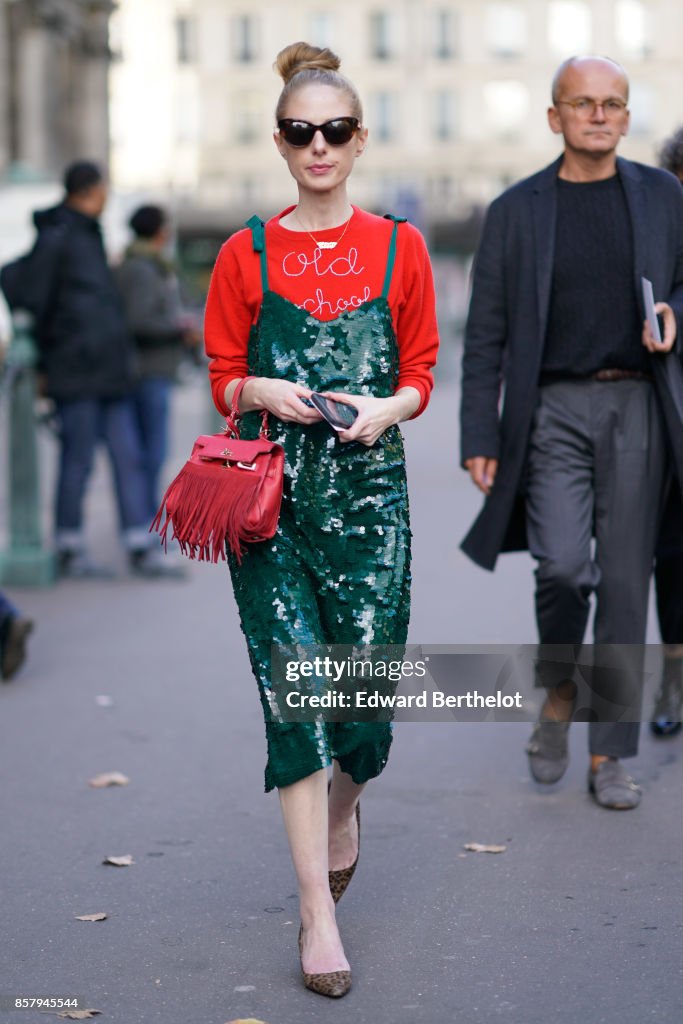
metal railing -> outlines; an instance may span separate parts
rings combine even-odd
[[[47,586],[55,581],[55,556],[44,546],[41,516],[40,487],[36,417],[35,412],[37,348],[32,331],[33,324],[31,314],[18,310],[13,316],[13,334],[5,361],[2,388],[8,407],[6,411],[7,477],[8,486],[6,499],[9,529],[6,549],[0,553],[0,583],[19,586]]]

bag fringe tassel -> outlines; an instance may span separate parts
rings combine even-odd
[[[177,540],[182,552],[191,559],[216,563],[221,558],[226,561],[226,543],[240,563],[244,554],[238,525],[246,519],[250,507],[257,496],[261,481],[249,472],[217,466],[210,476],[206,466],[197,466],[189,460],[168,487],[149,530],[159,533],[164,549],[167,550],[169,528],[172,528],[172,539]],[[229,485],[225,478],[226,472],[231,474]]]

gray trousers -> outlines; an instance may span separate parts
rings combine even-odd
[[[527,487],[527,524],[530,553],[536,560],[536,614],[539,638],[538,685],[553,686],[576,675],[570,665],[552,657],[542,645],[565,645],[577,653],[584,638],[592,593],[596,598],[594,638],[597,663],[590,671],[593,712],[589,714],[589,753],[623,758],[637,754],[643,675],[643,645],[645,641],[649,589],[666,471],[665,443],[661,416],[653,384],[642,380],[606,381],[563,381],[543,386],[530,440]]]

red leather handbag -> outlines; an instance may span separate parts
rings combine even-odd
[[[263,411],[261,430],[256,440],[241,440],[239,436],[239,399],[245,383],[251,378],[247,377],[240,380],[233,394],[231,413],[227,418],[224,433],[199,436],[186,463],[167,489],[150,529],[159,533],[166,550],[169,527],[183,554],[192,559],[215,562],[225,557],[226,543],[240,563],[243,555],[243,544],[270,539],[276,532],[283,491],[284,449],[267,438],[268,413]]]

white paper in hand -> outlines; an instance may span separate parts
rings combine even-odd
[[[643,276],[641,279],[644,305],[647,320],[653,337],[657,343],[661,344],[662,340],[659,324],[655,310],[653,287],[652,282]]]

